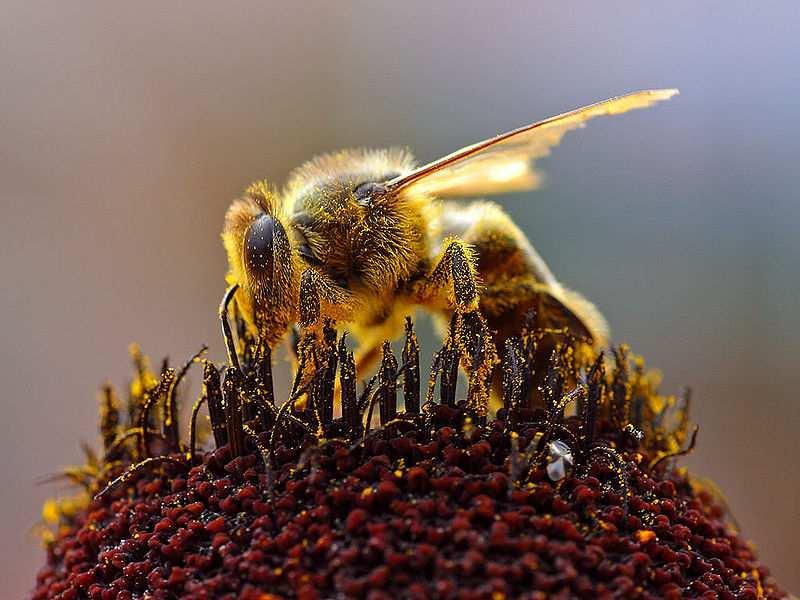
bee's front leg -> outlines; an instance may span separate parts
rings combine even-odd
[[[302,328],[306,329],[314,326],[319,322],[321,314],[321,307],[320,298],[321,294],[319,276],[315,270],[311,269],[306,269],[301,276],[299,299],[299,322]]]
[[[314,268],[306,268],[301,275],[298,312],[300,326],[305,329],[313,329],[323,325],[326,321],[344,322],[353,321],[353,316],[360,307],[359,301],[350,290],[340,285],[322,270]]]

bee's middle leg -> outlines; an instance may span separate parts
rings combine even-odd
[[[485,413],[488,406],[488,382],[497,359],[492,333],[479,309],[479,286],[477,272],[477,259],[472,247],[462,240],[454,237],[445,241],[433,267],[418,289],[417,301],[421,304],[433,308],[437,308],[453,314],[450,335],[458,350],[463,364],[470,378],[470,388],[472,396],[467,402],[480,412]]]
[[[471,246],[459,238],[451,237],[445,240],[439,253],[433,262],[433,266],[417,290],[417,301],[428,306],[452,310],[459,313],[464,313],[477,310],[479,301],[477,267],[477,257]]]

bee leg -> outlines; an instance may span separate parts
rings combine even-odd
[[[431,272],[427,277],[423,287],[422,294],[428,301],[433,300],[433,304],[437,303],[436,296],[444,292],[450,305],[456,312],[461,313],[477,310],[479,297],[478,293],[476,259],[473,248],[458,238],[451,237],[446,240]],[[443,299],[438,298],[439,302]]]
[[[449,238],[444,244],[437,261],[422,287],[418,302],[429,306],[438,304],[444,309],[453,313],[450,330],[450,338],[456,346],[463,366],[469,377],[468,405],[481,414],[486,414],[488,407],[488,390],[492,372],[498,360],[492,333],[479,309],[479,300],[476,256],[470,245],[457,238]]]
[[[323,272],[313,268],[307,268],[301,275],[299,294],[299,324],[304,330],[320,331],[323,324],[328,321],[349,321],[357,308],[357,302],[350,290],[343,288]]]
[[[300,307],[300,325],[304,328],[308,328],[313,326],[318,323],[321,314],[319,280],[317,273],[312,269],[306,269],[301,276],[299,300]]]

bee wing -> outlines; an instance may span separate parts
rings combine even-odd
[[[635,109],[647,107],[659,101],[668,99],[679,92],[675,89],[637,91],[609,99],[525,126],[466,147],[387,182],[388,191],[396,192],[405,189],[427,193],[440,197],[459,197],[529,190],[538,187],[541,182],[541,176],[534,168],[533,161],[549,154],[551,148],[558,145],[566,132],[584,126],[585,122],[597,116],[619,114]]]

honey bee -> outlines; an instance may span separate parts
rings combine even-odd
[[[525,314],[535,308],[537,326],[566,328],[596,347],[606,344],[609,330],[601,314],[584,296],[561,285],[521,230],[497,204],[480,199],[464,205],[464,198],[535,189],[542,181],[532,162],[548,154],[568,131],[581,127],[590,119],[646,107],[677,94],[675,89],[637,91],[536,122],[466,147],[419,168],[407,150],[346,150],[317,157],[295,170],[283,190],[259,180],[228,208],[222,235],[229,262],[228,282],[239,286],[235,300],[249,327],[272,348],[295,323],[310,331],[326,322],[345,323],[358,342],[357,363],[362,370],[375,362],[385,339],[394,339],[403,329],[404,317],[420,306],[446,319],[457,318],[454,337],[468,369],[491,371],[496,360],[495,349],[518,330]]]

